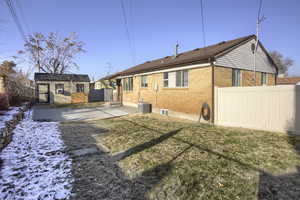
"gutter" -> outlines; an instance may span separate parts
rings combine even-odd
[[[140,73],[130,75],[120,76],[116,77],[116,79],[120,79],[125,78],[137,76],[144,75],[154,74],[158,73],[169,72],[181,70],[190,69],[198,68],[202,67],[206,67],[211,66],[211,63],[209,62],[206,63],[196,64],[182,66],[180,67],[171,68],[163,70],[152,71],[148,72]]]

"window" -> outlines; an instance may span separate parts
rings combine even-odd
[[[163,77],[163,83],[164,87],[168,87],[168,77],[169,73],[168,72],[164,72]]]
[[[164,87],[174,88],[179,87],[188,87],[188,70],[180,70],[182,71],[170,72],[165,72],[164,75],[163,79],[164,83]]]
[[[133,79],[134,78],[131,77],[123,79],[123,87],[124,85],[123,90],[128,91],[132,91],[133,89]]]
[[[84,91],[84,84],[76,84],[76,89],[77,93],[83,93]]]
[[[55,84],[55,93],[58,94],[64,94],[64,84]]]
[[[239,69],[233,69],[232,72],[232,86],[241,86],[241,73]]]
[[[262,85],[266,85],[267,83],[267,74],[264,72],[262,72],[261,77],[261,83]]]
[[[183,70],[181,71],[177,71],[176,74],[176,87],[187,87],[188,85],[188,72],[187,70]]]
[[[147,78],[147,76],[143,75],[145,76],[141,76],[141,87],[148,87]]]

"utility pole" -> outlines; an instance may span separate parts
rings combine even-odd
[[[40,53],[39,55],[40,48],[39,43],[39,39],[37,39],[37,52],[38,58],[37,63],[38,67],[38,71],[40,74],[40,68],[41,70],[40,63]]]
[[[256,86],[256,54],[259,42],[259,30],[261,22],[265,20],[266,19],[264,15],[261,18],[260,14],[261,16],[262,4],[262,0],[260,0],[259,10],[258,11],[258,15],[256,23],[256,39],[255,46],[253,54],[254,54],[254,62],[253,60],[254,64],[254,86]]]

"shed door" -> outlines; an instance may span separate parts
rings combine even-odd
[[[38,102],[41,103],[50,103],[49,84],[38,84]]]

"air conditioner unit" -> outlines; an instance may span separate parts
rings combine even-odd
[[[160,109],[160,114],[163,115],[168,115],[168,109]]]
[[[139,112],[144,114],[147,113],[151,113],[152,111],[152,105],[149,103],[144,102],[140,102],[139,104],[138,102],[138,110]]]

